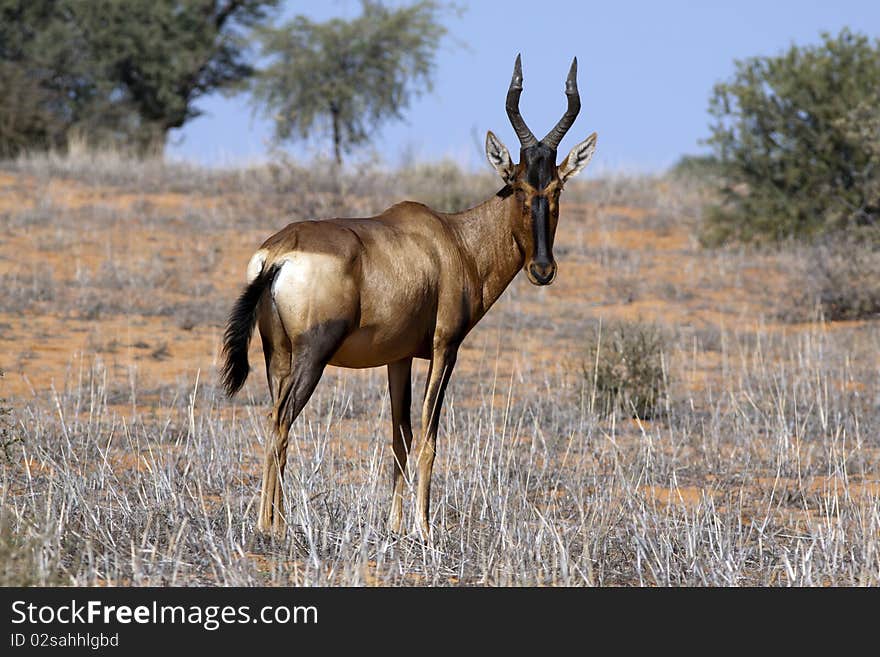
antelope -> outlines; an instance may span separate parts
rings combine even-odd
[[[576,57],[566,79],[567,109],[559,122],[538,142],[518,111],[522,87],[521,57],[517,55],[506,99],[506,112],[520,142],[520,163],[514,164],[505,145],[489,130],[486,137],[486,156],[505,184],[487,201],[460,213],[442,213],[416,202],[400,202],[377,216],[366,218],[337,218],[291,223],[266,240],[248,262],[246,287],[234,305],[223,337],[222,381],[230,398],[242,387],[249,373],[248,347],[255,325],[259,327],[272,403],[270,438],[266,440],[257,530],[280,534],[285,526],[282,484],[290,426],[308,402],[327,364],[347,368],[387,367],[392,429],[392,493],[388,530],[400,533],[404,485],[413,438],[411,419],[411,372],[413,358],[430,360],[423,405],[421,441],[417,455],[417,513],[423,539],[430,540],[430,482],[435,457],[440,410],[461,343],[522,269],[535,286],[551,285],[557,273],[553,244],[559,216],[559,197],[565,183],[588,165],[598,140],[595,132],[573,148],[563,162],[556,166],[557,147],[580,111]]]

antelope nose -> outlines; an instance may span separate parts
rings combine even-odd
[[[556,268],[555,262],[551,262],[545,263],[534,262],[530,265],[529,270],[535,282],[540,285],[547,285],[555,278]]]

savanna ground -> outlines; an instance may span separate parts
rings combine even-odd
[[[386,533],[391,461],[388,395],[384,370],[329,370],[293,428],[286,483],[292,525],[283,539],[267,540],[254,533],[268,404],[258,337],[251,346],[253,373],[241,395],[230,402],[217,385],[218,347],[226,314],[241,288],[248,256],[263,239],[292,219],[375,212],[402,198],[417,198],[448,209],[487,197],[501,185],[490,176],[463,177],[450,165],[432,165],[394,174],[375,171],[334,184],[325,172],[282,165],[231,172],[81,154],[66,158],[36,157],[0,164],[0,399],[0,438],[0,584],[157,585],[879,585],[880,570],[880,320],[826,322],[797,294],[815,252],[798,248],[706,250],[694,240],[702,194],[694,185],[664,177],[587,180],[566,189],[555,250],[560,274],[551,288],[534,288],[520,275],[464,344],[443,413],[433,488],[434,544]],[[650,420],[601,404],[590,350],[610,326],[653,326],[661,337],[662,393]],[[415,396],[419,399],[426,366],[416,369]]]

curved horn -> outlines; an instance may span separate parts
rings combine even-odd
[[[568,100],[568,108],[563,116],[552,130],[546,135],[542,141],[544,144],[555,150],[575,120],[580,110],[581,105],[579,94],[577,87],[577,58],[575,57],[570,68],[566,81],[565,90]]]
[[[510,121],[520,141],[522,148],[532,147],[538,143],[533,134],[524,121],[519,111],[519,100],[523,89],[522,84],[523,77],[521,67],[521,58],[518,53],[516,60],[513,74],[506,100],[506,110]]]

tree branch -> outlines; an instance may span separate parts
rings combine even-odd
[[[218,32],[220,31],[227,20],[244,4],[242,0],[229,0],[222,9],[219,10],[214,19],[214,25]]]

